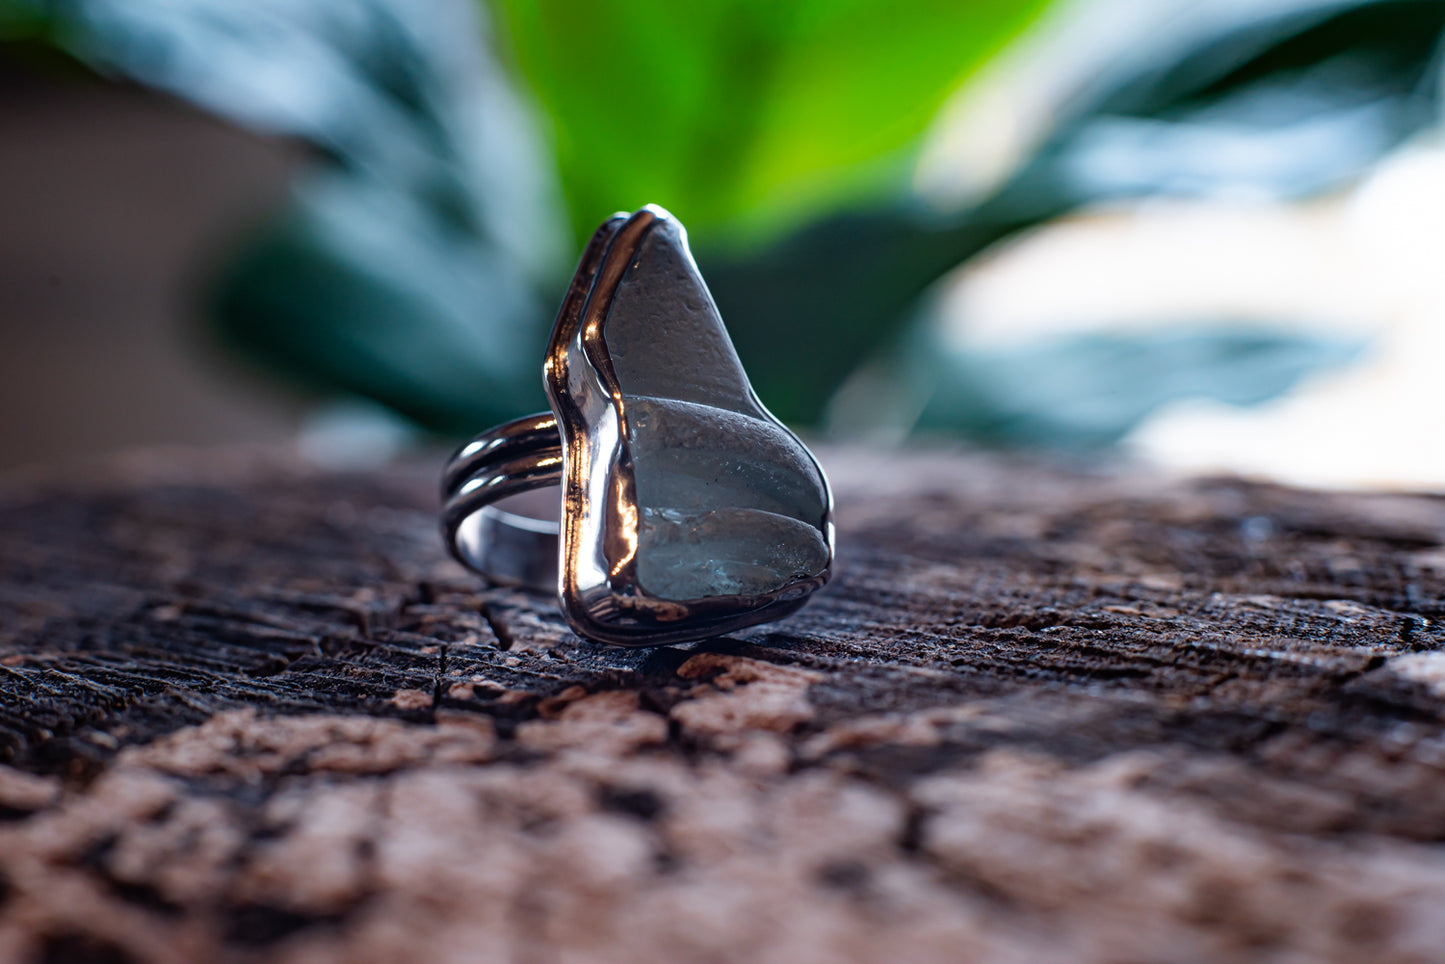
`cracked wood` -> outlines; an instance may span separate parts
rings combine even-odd
[[[77,477],[13,475],[0,493],[0,961],[952,961],[1445,960],[1445,887],[1445,499],[1313,493],[1227,479],[1175,480],[940,452],[882,459],[857,452],[824,452],[838,495],[839,575],[795,618],[705,643],[638,652],[588,645],[569,634],[550,600],[480,585],[444,557],[436,532],[433,464],[411,464],[372,474],[325,474],[255,450],[118,459]]]

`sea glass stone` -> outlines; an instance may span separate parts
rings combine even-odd
[[[675,220],[662,218],[651,226],[619,284],[601,330],[621,392],[639,510],[636,581],[650,596],[673,601],[769,594],[824,571],[831,558],[825,532],[829,499],[822,475],[803,445],[764,409],[754,395],[711,296],[687,248],[685,232]]]

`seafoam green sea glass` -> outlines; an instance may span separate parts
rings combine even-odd
[[[616,290],[601,332],[621,391],[639,513],[636,571],[638,585],[655,598],[680,601],[771,593],[824,571],[831,554],[825,533],[830,501],[821,471],[801,443],[769,414],[755,398],[718,311],[687,248],[685,232],[675,220],[663,218],[650,228]]]

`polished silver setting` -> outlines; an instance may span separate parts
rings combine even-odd
[[[649,593],[637,578],[640,508],[636,494],[626,401],[613,367],[603,329],[616,293],[649,231],[672,216],[651,204],[630,216],[619,214],[604,222],[588,243],[556,321],[543,366],[544,384],[553,413],[526,417],[486,431],[461,448],[448,463],[443,477],[443,530],[448,547],[457,561],[497,583],[557,592],[563,614],[576,633],[594,641],[631,646],[649,646],[707,638],[783,617],[799,609],[831,576],[834,542],[830,492],[821,469],[800,441],[798,446],[816,470],[825,503],[819,529],[826,543],[827,563],[820,572],[793,580],[775,591],[744,595],[712,595],[690,600],[661,599]],[[560,525],[507,511],[495,503],[519,493],[546,486],[560,486]],[[786,430],[747,390],[759,416]]]

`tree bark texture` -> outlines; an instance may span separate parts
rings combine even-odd
[[[273,454],[233,450],[130,457],[69,474],[14,476],[0,486],[0,962],[726,962],[1445,961],[1445,499],[1324,493],[1223,479],[1171,479],[1132,471],[1075,469],[961,453],[823,451],[838,496],[839,564],[835,582],[794,618],[706,643],[637,651],[586,644],[566,630],[553,600],[484,585],[445,557],[436,531],[436,460],[352,475],[307,468]]]

